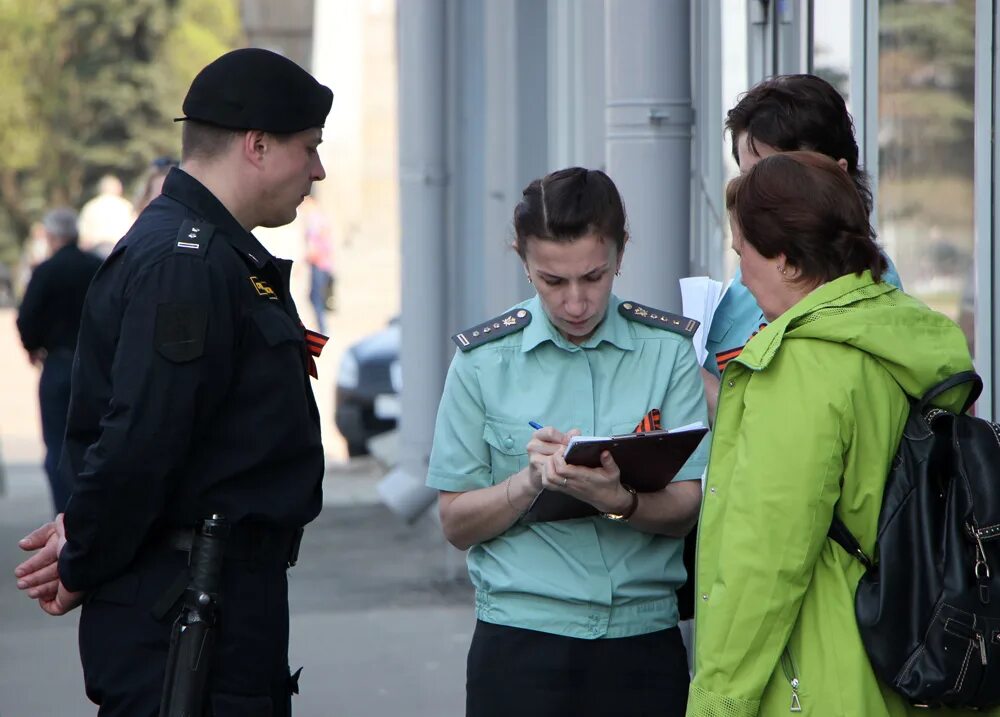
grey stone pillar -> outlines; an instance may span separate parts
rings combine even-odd
[[[615,282],[617,295],[679,313],[681,306],[678,279],[689,273],[691,131],[693,116],[690,81],[690,0],[606,0],[606,84],[607,158],[608,172],[623,193],[632,240],[626,251],[621,277]]]

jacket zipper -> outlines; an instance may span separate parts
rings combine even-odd
[[[789,647],[788,649],[787,645],[781,657],[781,666],[786,678],[790,682],[791,692],[790,712],[799,714],[802,710],[798,692],[799,686],[799,681],[797,677],[797,672]]]

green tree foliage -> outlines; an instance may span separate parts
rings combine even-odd
[[[197,70],[218,55],[243,42],[237,0],[0,0],[0,27],[5,28],[0,43],[0,259],[26,236],[29,223],[48,207],[59,203],[78,207],[93,194],[99,177],[109,172],[118,175],[128,188],[156,155],[179,153],[179,130],[171,119],[179,115],[184,91]]]
[[[883,138],[884,172],[909,174],[930,172],[972,177],[974,104],[975,0],[950,0],[946,2],[911,0],[883,0],[880,4],[880,132]]]

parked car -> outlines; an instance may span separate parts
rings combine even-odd
[[[398,318],[394,318],[385,328],[364,338],[346,349],[342,357],[337,378],[335,398],[335,424],[347,442],[349,456],[368,454],[367,440],[377,435],[395,428],[400,414],[401,367],[399,362],[400,342],[400,330]]]

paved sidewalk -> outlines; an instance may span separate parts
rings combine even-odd
[[[375,487],[382,471],[373,460],[330,461],[324,484],[324,511],[306,530],[298,565],[289,572],[291,619],[290,661],[295,669],[302,664],[301,694],[294,698],[295,717],[450,717],[464,714],[465,657],[474,624],[472,592],[462,567],[462,555],[445,544],[432,514],[407,527],[378,503]],[[0,498],[0,717],[83,717],[97,712],[85,698],[76,642],[77,612],[58,619],[47,616],[17,590],[12,572],[23,557],[15,542],[49,518],[49,493],[41,466],[42,453],[36,401],[37,372],[27,364],[13,334],[11,313],[0,310],[0,460],[6,469],[6,490]]]

